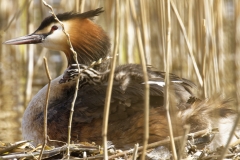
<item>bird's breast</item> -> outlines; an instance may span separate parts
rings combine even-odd
[[[48,85],[45,85],[32,99],[26,109],[23,116],[22,123],[22,130],[23,138],[27,140],[34,140],[35,145],[42,142],[43,140],[43,119],[44,107],[46,103],[46,99],[48,87]],[[60,84],[59,85],[59,81],[62,77],[62,75],[51,81],[50,87],[49,102],[50,103],[55,100],[58,99],[63,99],[66,92],[68,90],[74,87],[75,82],[73,81],[68,83]],[[49,106],[48,110],[52,110],[51,109],[52,106]],[[55,114],[53,113],[48,113],[48,115]]]

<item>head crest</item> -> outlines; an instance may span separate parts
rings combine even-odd
[[[97,16],[104,11],[103,8],[96,8],[98,9],[88,11],[83,13],[73,12],[67,12],[59,14],[56,15],[59,20],[62,21],[66,21],[70,19],[76,18],[83,19],[87,19],[85,18],[91,19],[96,16]],[[54,18],[53,16],[48,16],[50,17],[47,17],[43,20],[41,24],[37,30],[39,30],[43,29],[47,26],[53,22],[57,22]]]

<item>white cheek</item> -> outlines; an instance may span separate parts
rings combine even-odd
[[[57,30],[56,31],[45,38],[45,39],[41,44],[42,46],[47,48],[51,50],[55,50],[59,51],[60,50],[64,50],[65,45],[63,44],[67,44],[65,35],[61,32],[63,31]]]

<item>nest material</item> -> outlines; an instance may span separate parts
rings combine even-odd
[[[210,131],[207,129],[201,131],[189,134],[185,136],[174,137],[175,142],[179,144],[178,149],[182,145],[184,149],[182,151],[178,150],[178,156],[181,156],[181,158],[196,159],[214,159],[219,158],[224,148],[222,146],[218,148],[214,151],[209,151],[208,145],[214,138],[218,131],[218,129],[214,129]],[[13,144],[7,143],[0,143],[0,159],[35,159],[39,157],[42,146],[40,144],[37,148],[33,147],[29,141],[21,141]],[[71,155],[71,159],[86,159],[86,157],[89,159],[103,159],[103,151],[101,147],[96,145],[93,143],[88,143],[84,143],[72,144],[70,146]],[[170,159],[172,155],[169,147],[170,143],[170,139],[166,139],[161,141],[155,142],[148,145],[148,151],[147,149],[146,159]],[[122,159],[120,158],[128,159],[132,159],[134,155],[137,157],[141,156],[142,146],[135,145],[134,150],[132,149],[124,151],[119,150],[113,147],[115,146],[110,144],[108,148],[109,155],[109,159]],[[49,159],[64,158],[67,149],[67,145],[62,145],[64,146],[58,148],[46,146],[42,155],[42,159]],[[228,147],[228,152],[225,157],[233,159],[240,158],[240,149],[239,140],[238,140]],[[183,145],[181,143],[184,139],[184,137],[187,137],[187,142]]]

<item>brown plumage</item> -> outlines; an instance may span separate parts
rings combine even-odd
[[[80,14],[70,12],[57,15],[58,18],[64,23],[65,29],[70,35],[71,40],[73,47],[78,53],[78,60],[81,65],[80,82],[80,87],[75,105],[72,128],[72,140],[95,142],[100,145],[102,141],[101,135],[102,128],[102,116],[109,72],[107,61],[93,68],[86,69],[87,66],[100,58],[104,58],[108,55],[110,44],[108,37],[101,27],[95,24],[91,19],[101,13],[101,8]],[[142,142],[143,134],[143,106],[144,96],[143,74],[140,65],[132,64],[118,66],[115,71],[114,83],[113,87],[108,132],[108,140],[112,141],[115,146],[119,148],[128,148],[133,146],[133,144]],[[51,15],[45,19],[37,30],[32,34],[5,42],[7,44],[21,44],[38,43],[47,48],[51,49],[64,51],[68,60],[69,66],[64,74],[52,81],[49,101],[48,114],[48,134],[50,138],[66,142],[67,138],[68,123],[70,108],[75,88],[75,83],[74,79],[77,75],[75,63],[73,56],[66,41],[66,37],[62,32],[61,27]],[[171,97],[174,97],[174,102],[176,109],[171,116],[178,120],[173,122],[174,131],[176,136],[181,134],[183,130],[183,125],[188,124],[191,126],[191,132],[210,127],[217,123],[212,120],[211,114],[217,111],[223,114],[214,118],[218,120],[231,112],[225,104],[221,102],[215,103],[207,100],[203,101],[197,100],[190,90],[195,86],[191,81],[179,77],[171,73],[170,78],[171,84],[170,91]],[[148,68],[148,73],[150,89],[150,113],[149,126],[150,131],[149,142],[157,141],[166,138],[169,134],[166,116],[166,112],[163,106],[164,96],[164,72],[155,71],[151,68]],[[45,102],[45,96],[47,89],[47,85],[37,93],[31,101],[24,114],[22,124],[23,138],[29,140],[34,140],[34,144],[43,143],[43,109]],[[57,145],[59,144],[50,142]]]

